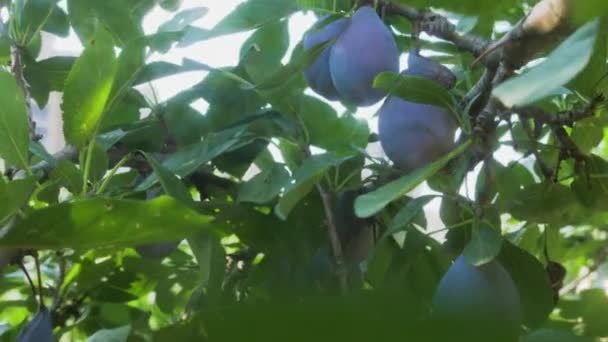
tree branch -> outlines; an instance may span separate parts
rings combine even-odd
[[[529,107],[513,110],[524,117],[533,119],[543,124],[548,124],[552,126],[573,126],[575,122],[589,118],[593,116],[598,108],[605,100],[602,95],[598,95],[591,100],[591,102],[582,108],[558,113],[550,113],[538,107]]]
[[[336,275],[340,284],[341,293],[345,294],[348,290],[348,276],[346,268],[343,250],[340,240],[333,210],[333,195],[325,189],[320,183],[316,183],[316,187],[321,197],[326,215],[328,233],[336,265]]]

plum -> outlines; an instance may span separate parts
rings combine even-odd
[[[331,48],[329,59],[329,64],[332,81],[341,98],[345,103],[360,106],[367,106],[372,105],[380,100],[386,95],[383,91],[373,88],[373,81],[377,74],[384,71],[397,72],[399,68],[399,51],[391,31],[384,24],[372,7],[365,6],[358,9],[349,20],[345,28]]]
[[[310,88],[320,95],[329,100],[338,100],[338,94],[336,89],[333,84],[330,73],[329,65],[330,47],[327,47],[317,58],[314,62],[309,65],[304,71],[304,76]],[[341,18],[326,25],[317,31],[310,32],[306,34],[303,40],[303,48],[307,50],[333,39],[341,33],[347,23],[347,19]],[[315,27],[322,26],[329,16],[327,15],[319,19]]]
[[[17,342],[51,342],[55,341],[52,333],[52,329],[51,316],[48,310],[43,309],[37,313],[32,320],[25,325],[19,333],[17,337]]]
[[[457,340],[514,342],[518,340],[519,332],[522,319],[521,305],[518,291],[513,281],[508,273],[498,261],[492,261],[480,266],[473,266],[466,261],[465,257],[460,255],[442,279],[435,293],[432,306],[432,319],[440,328],[442,336],[448,336]]]
[[[378,124],[380,141],[385,153],[395,166],[405,171],[411,171],[426,165],[450,151],[453,147],[455,142],[455,133],[458,126],[453,114],[447,109],[431,105],[409,102],[396,96],[389,96],[379,111],[379,120]],[[452,88],[455,82],[455,77],[449,69],[430,59],[420,56],[417,50],[413,50],[409,57],[409,67],[401,74],[422,77],[434,80],[448,89]]]
[[[177,249],[180,241],[175,242],[168,242],[149,244],[142,245],[135,247],[137,253],[143,257],[152,258],[163,258],[167,256]]]

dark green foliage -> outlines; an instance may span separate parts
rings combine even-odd
[[[166,243],[150,244],[137,246],[135,249],[141,256],[149,258],[162,258],[167,256],[176,250],[180,242],[168,242]]]
[[[308,341],[496,341],[500,342],[595,341],[607,338],[606,227],[608,204],[608,150],[606,102],[608,41],[605,0],[573,1],[573,17],[549,36],[517,31],[518,24],[535,4],[554,0],[481,1],[477,0],[265,0],[209,1],[196,8],[181,0],[0,0],[0,198],[0,341]],[[474,64],[475,57],[514,27],[516,39]],[[63,44],[80,40],[81,53],[63,52]],[[401,53],[410,54],[406,71],[398,73]],[[387,94],[377,116],[362,107],[377,104]],[[71,145],[56,153],[56,140],[64,140]]]

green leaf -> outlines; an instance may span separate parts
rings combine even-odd
[[[586,218],[588,218],[588,213],[570,188],[561,184],[544,184],[539,183],[526,186],[513,195],[512,201],[508,208],[513,217],[523,221],[538,223],[547,223],[559,225],[561,227],[566,225],[579,223]]]
[[[592,336],[608,336],[608,328],[604,323],[604,319],[608,313],[608,297],[603,289],[599,288],[594,289],[588,289],[580,293],[583,306],[582,313],[582,319],[585,329],[585,334]]]
[[[566,40],[541,63],[531,68],[526,72],[503,83],[494,89],[493,95],[508,107],[520,107],[529,105],[550,95],[559,88],[565,85],[584,69],[592,57],[600,23],[599,18],[584,25]]]
[[[0,246],[41,249],[57,249],[62,248],[85,249],[108,247],[124,247],[150,243],[179,240],[199,231],[211,229],[210,223],[213,218],[196,212],[168,196],[162,196],[150,201],[123,200],[96,198],[60,204],[33,211],[9,230],[2,231],[0,235]]]
[[[103,28],[107,29],[117,40],[118,45],[124,46],[133,40],[143,36],[142,21],[143,16],[154,6],[155,1],[151,0],[132,0],[128,1],[116,0],[106,0],[102,1],[92,0],[68,0],[68,9],[73,28],[79,36],[82,41],[87,41],[91,39],[97,31]]]
[[[78,147],[83,147],[95,134],[104,112],[113,84],[117,64],[112,39],[108,32],[104,30],[100,30],[83,53],[76,61],[65,82],[63,106],[64,134],[67,142]]]
[[[163,61],[158,61],[149,63],[143,66],[132,84],[136,86],[144,83],[151,82],[164,77],[175,75],[175,74],[193,71],[211,71],[215,69],[202,64],[198,65],[186,61],[181,65],[175,64]]]
[[[70,32],[70,25],[68,16],[66,12],[59,6],[55,5],[42,30],[56,35],[62,37],[67,37]]]
[[[200,271],[202,275],[201,284],[209,290],[219,290],[222,284],[225,268],[225,252],[223,247],[217,237],[207,233],[200,233],[188,239],[188,242],[199,266]]]
[[[320,44],[300,54],[286,65],[278,69],[272,74],[256,85],[250,85],[244,84],[241,88],[250,90],[254,89],[258,91],[272,91],[283,86],[295,77],[300,76],[304,69],[314,61],[329,45],[333,44],[334,40],[330,40],[322,44]]]
[[[180,31],[184,29],[195,21],[200,19],[205,16],[208,12],[208,8],[201,6],[184,10],[177,13],[168,21],[160,25],[158,29],[159,32],[163,32]]]
[[[255,83],[263,82],[270,75],[282,66],[281,61],[289,47],[289,41],[288,20],[272,22],[260,28],[242,44],[240,52],[241,62],[244,66],[247,73]]]
[[[284,165],[276,163],[273,166],[256,175],[250,180],[240,185],[238,193],[238,202],[247,202],[259,204],[267,203],[273,200],[280,192],[282,188],[286,185],[290,178],[290,176]]]
[[[352,7],[352,2],[348,0],[297,0],[298,6],[303,9],[314,10],[322,12],[330,12],[349,11]]]
[[[186,205],[193,206],[193,199],[188,189],[182,181],[174,174],[161,164],[153,157],[150,154],[144,153],[144,155],[153,169],[161,184],[166,193]]]
[[[521,342],[593,342],[595,339],[591,337],[579,336],[570,331],[545,328],[534,331],[530,334],[523,337]]]
[[[399,97],[410,102],[426,104],[446,108],[454,112],[454,107],[451,95],[447,89],[434,81],[423,77],[408,75],[403,75],[392,72],[382,72],[375,77],[373,86],[386,91],[392,95]]]
[[[245,129],[239,128],[209,135],[203,142],[191,145],[169,156],[162,164],[170,171],[182,177],[189,175],[203,165],[222,154],[239,148],[249,143],[243,137]],[[158,181],[158,177],[154,173],[143,181],[137,188],[138,191],[143,191],[151,187]]]
[[[87,338],[86,342],[126,342],[131,332],[131,325],[121,327],[112,329],[103,329],[96,332],[88,338]]]
[[[109,97],[109,104],[114,105],[117,101],[117,99],[123,95],[133,86],[135,81],[145,64],[145,39],[138,38],[130,42],[125,46],[117,60],[117,69],[111,93]]]
[[[314,186],[329,169],[339,165],[343,162],[353,157],[352,156],[340,157],[328,153],[312,156],[306,159],[300,168],[294,172],[293,179],[286,187],[283,195],[275,207],[275,212],[280,219],[286,220],[289,213],[296,205],[296,204],[310,192]]]
[[[349,114],[345,114],[339,117],[335,110],[327,103],[316,98],[308,96],[302,96],[298,110],[304,125],[305,125],[309,144],[331,151],[352,151],[355,147],[363,149],[367,146],[369,134],[369,129],[367,121],[360,120]]]
[[[10,164],[18,167],[24,169],[28,168],[28,150],[30,141],[29,134],[28,114],[27,114],[25,101],[22,92],[13,76],[5,70],[0,69],[0,157]]]
[[[500,252],[502,246],[503,240],[501,233],[499,230],[492,227],[484,222],[478,222],[473,225],[472,234],[472,238],[466,246],[463,253],[469,263],[475,266],[480,266],[489,262],[490,262],[496,258]]]
[[[355,211],[357,216],[363,218],[372,216],[383,209],[387,205],[396,199],[406,194],[428,178],[439,171],[451,160],[462,153],[466,151],[471,144],[471,140],[462,144],[446,155],[429,165],[415,171],[385,185],[372,192],[359,196],[355,202]]]
[[[25,204],[26,204],[33,192],[36,186],[36,180],[33,178],[28,178],[26,179],[16,180],[6,183],[0,181],[0,223],[4,222],[18,211]]]
[[[74,57],[57,56],[42,60],[28,63],[24,70],[24,75],[30,86],[31,95],[36,101],[39,107],[43,108],[47,103],[50,91],[63,91],[66,78],[72,68],[75,61]]]
[[[55,6],[56,0],[29,0],[25,1],[16,1],[13,5],[12,11],[13,15],[11,22],[11,30],[13,33],[13,37],[19,46],[27,46],[31,41],[41,30],[51,15]]]
[[[410,6],[413,6],[417,8],[425,8],[429,7],[442,8],[456,13],[475,14],[483,14],[490,15],[513,8],[515,5],[520,4],[519,0],[487,1],[473,1],[469,0],[465,1],[441,0],[396,0],[395,3],[399,3]]]
[[[57,167],[52,170],[49,176],[51,180],[56,180],[69,191],[74,194],[75,194],[82,190],[83,184],[83,175],[80,169],[73,163],[66,160],[62,160],[58,163]]]
[[[268,23],[281,19],[297,10],[297,7],[294,0],[249,0],[239,5],[227,16],[220,21],[212,30],[214,36],[228,34],[249,30],[261,27]]]
[[[408,202],[405,206],[401,208],[393,218],[390,223],[389,227],[380,240],[384,239],[391,235],[401,231],[412,223],[416,219],[417,215],[421,213],[424,207],[431,201],[437,197],[434,195],[429,195],[425,196],[422,196]]]
[[[554,307],[553,292],[548,275],[543,266],[537,259],[528,253],[507,241],[504,241],[501,251],[497,259],[504,268],[508,271],[518,290],[522,307],[523,321],[526,326],[531,329],[537,328],[545,322]]]

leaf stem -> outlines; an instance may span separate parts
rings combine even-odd
[[[88,190],[88,180],[92,163],[92,156],[94,151],[95,143],[95,139],[91,140],[88,146],[86,151],[84,168],[83,175],[83,188],[81,194],[83,198],[86,194]],[[96,133],[92,136],[96,136]]]
[[[133,154],[129,153],[122,158],[112,169],[99,188],[96,192],[96,195],[103,193],[109,184],[111,180],[120,168],[123,166],[131,159],[132,155]]]

